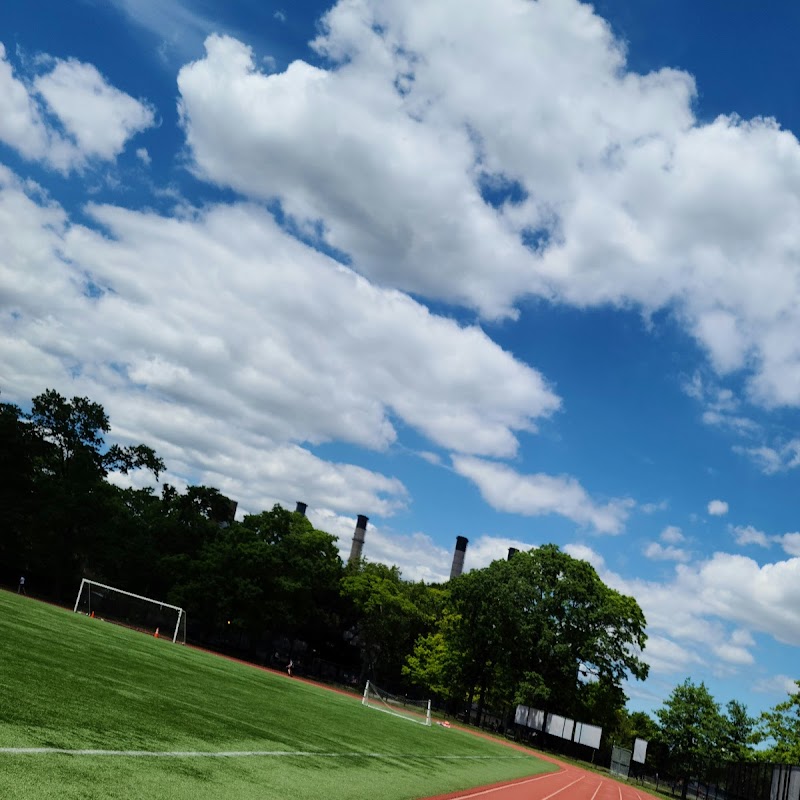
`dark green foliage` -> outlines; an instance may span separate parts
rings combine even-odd
[[[417,637],[432,625],[441,590],[403,581],[398,568],[364,561],[348,567],[341,582],[341,594],[352,606],[354,624],[345,634],[353,646],[358,648],[361,660],[361,682],[369,678],[395,687],[400,679],[403,664]]]
[[[753,746],[761,742],[761,736],[757,729],[758,718],[750,717],[746,706],[738,700],[732,700],[727,703],[725,716],[723,717],[722,746],[724,758],[730,761],[744,761],[752,759],[754,755]]]
[[[109,543],[102,530],[106,520],[113,515],[118,502],[117,491],[105,481],[109,470],[148,469],[157,475],[165,466],[151,449],[143,445],[105,448],[104,436],[109,430],[109,421],[101,405],[76,396],[70,402],[52,389],[32,399],[32,413],[24,416],[15,406],[4,405],[0,417],[4,448],[4,459],[9,459],[7,475],[13,476],[3,490],[8,493],[3,513],[8,517],[12,562],[17,571],[33,573],[34,583],[46,587],[55,598],[64,599],[75,591],[76,580],[91,568],[92,555],[98,547],[105,549]]]
[[[800,680],[796,680],[797,691],[789,695],[789,698],[761,716],[761,725],[764,736],[772,740],[774,744],[765,752],[765,757],[780,763],[796,765],[800,763]]]
[[[606,707],[609,714],[625,705],[620,683],[628,675],[644,680],[648,667],[634,653],[645,646],[644,617],[636,601],[606,586],[589,563],[579,561],[560,551],[556,545],[547,545],[461,576],[449,584],[447,612],[440,617],[437,631],[419,640],[406,668],[409,677],[430,689],[447,687],[449,700],[464,701],[470,708],[476,698],[478,719],[484,706],[501,708],[520,703],[553,709],[573,717],[592,708]],[[584,682],[590,674],[596,683]]]
[[[668,748],[670,769],[674,776],[682,778],[682,797],[686,797],[688,785],[691,778],[704,775],[709,763],[721,760],[723,756],[723,737],[725,729],[725,718],[703,682],[696,686],[688,677],[683,683],[676,686],[662,708],[656,712],[660,722],[662,739]]]

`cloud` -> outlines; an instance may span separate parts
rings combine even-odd
[[[5,47],[0,42],[0,139],[29,160],[39,160],[48,157],[54,162],[63,166],[63,162],[68,161],[68,145],[53,135],[46,125],[39,109],[24,83],[16,77],[6,56]]]
[[[522,552],[526,552],[532,549],[532,545],[521,540],[510,537],[491,535],[484,535],[469,541],[464,563],[465,571],[482,568],[497,560],[506,560],[508,556],[508,549],[513,547]],[[452,550],[450,554],[452,562]],[[455,537],[452,542],[455,544]]]
[[[644,661],[649,664],[653,671],[659,673],[683,673],[697,665],[701,665],[705,662],[696,650],[697,649],[685,647],[666,637],[657,635],[650,635],[645,649],[642,654]]]
[[[113,4],[133,22],[157,36],[160,41],[158,54],[165,63],[170,63],[177,59],[189,59],[197,57],[202,51],[202,43],[206,36],[214,30],[219,30],[220,24],[218,19],[213,20],[198,12],[197,4],[189,0],[173,0],[166,4],[158,0],[110,0]]]
[[[714,633],[713,620],[719,620],[750,630],[769,634],[777,640],[792,645],[800,645],[800,557],[761,565],[752,559],[743,556],[717,552],[705,561],[677,565],[674,578],[668,582],[661,584],[638,580],[626,581],[616,576],[608,577],[615,585],[622,586],[642,603],[649,625],[672,636],[710,643],[719,640],[719,632]]]
[[[113,159],[122,152],[129,138],[155,124],[154,110],[147,104],[130,96],[110,85],[93,65],[70,60],[56,60],[54,68],[50,72],[35,79],[34,88],[60,120],[67,132],[74,140],[80,153],[86,158]]]
[[[639,506],[639,510],[643,513],[648,515],[667,510],[669,504],[667,500],[663,500],[656,503],[644,503]]]
[[[406,580],[441,583],[449,579],[452,552],[434,543],[430,536],[421,532],[401,534],[369,521],[362,554],[366,560],[397,566]],[[337,537],[340,556],[345,562],[349,558],[356,521],[355,517],[339,515],[326,509],[309,508],[307,514],[313,525]]]
[[[800,144],[773,119],[722,116],[705,123],[694,118],[694,78],[674,68],[639,75],[626,65],[624,46],[592,8],[574,1],[530,3],[508,0],[465,8],[454,0],[444,0],[421,7],[398,0],[338,2],[324,17],[313,47],[329,68],[296,61],[280,74],[261,74],[247,45],[219,35],[206,40],[206,57],[184,67],[179,76],[182,116],[195,172],[206,179],[249,196],[279,201],[286,213],[373,280],[424,296],[474,307],[487,317],[513,315],[520,300],[530,295],[582,307],[610,304],[669,310],[705,351],[719,376],[744,370],[750,399],[768,407],[800,404],[800,283],[796,258],[800,237],[793,223],[800,198],[797,180]],[[709,410],[706,422],[748,431],[751,421],[733,411]]]
[[[475,483],[484,498],[494,509],[531,516],[536,516],[554,513],[565,517],[579,524],[593,527],[598,533],[617,534],[621,532],[634,501],[627,499],[615,499],[603,505],[594,501],[575,478],[568,476],[554,476],[543,474],[521,475],[507,465],[467,456],[452,455],[454,470]]]
[[[147,149],[145,148],[138,148],[136,151],[136,156],[145,166],[149,166],[151,163],[151,158]]]
[[[753,686],[753,690],[760,693],[780,695],[794,694],[799,690],[796,681],[789,676],[782,674],[778,674],[767,678],[754,681]],[[782,696],[781,700],[787,699]]]
[[[675,526],[667,526],[661,533],[659,538],[663,541],[669,544],[677,544],[685,540],[685,537],[679,527]]]
[[[736,543],[741,546],[745,546],[753,544],[766,548],[770,546],[769,537],[763,532],[751,526],[730,526],[730,529],[734,536]]]
[[[787,471],[800,466],[800,439],[796,438],[775,447],[764,445],[753,447],[734,447],[734,451],[747,456],[752,459],[764,474],[771,475]]]
[[[595,569],[600,570],[605,567],[605,561],[602,555],[593,549],[583,544],[567,544],[562,549],[569,555],[576,559],[585,561],[592,565]]]
[[[540,374],[494,344],[483,331],[434,314],[402,293],[377,287],[285,233],[263,209],[247,204],[181,210],[179,218],[106,206],[87,206],[86,213],[104,232],[72,223],[61,207],[43,200],[8,171],[0,168],[0,236],[9,243],[0,266],[0,365],[4,395],[24,401],[48,386],[89,396],[105,405],[117,437],[150,442],[167,460],[169,468],[193,481],[200,476],[254,511],[276,500],[293,503],[301,494],[309,502],[343,511],[388,515],[409,500],[399,480],[346,464],[323,461],[307,448],[321,442],[342,441],[366,448],[384,450],[397,440],[396,420],[417,430],[438,446],[489,455],[511,455],[517,450],[517,431],[527,431],[560,404]]]
[[[728,513],[729,507],[728,503],[724,501],[715,499],[709,502],[707,508],[708,514],[714,516],[722,516]]]
[[[778,541],[786,553],[791,556],[800,557],[800,533],[796,532],[792,532],[775,537],[775,540]]]
[[[45,63],[55,63],[48,73],[36,77],[30,86],[15,75],[0,42],[0,139],[13,148],[25,159],[42,162],[63,173],[83,169],[92,158],[108,162],[120,154],[130,137],[154,124],[154,111],[145,103],[133,98],[109,84],[94,66],[71,59],[67,61],[46,59]],[[49,115],[54,115],[63,129],[63,133],[51,123]]]
[[[699,372],[695,372],[691,379],[684,382],[683,387],[685,394],[701,402],[706,407],[701,417],[705,424],[727,429],[741,436],[752,436],[761,433],[761,426],[753,420],[739,413],[742,404],[730,389],[716,386],[711,382],[703,379]]]
[[[730,664],[741,665],[750,665],[754,663],[754,658],[751,652],[742,647],[726,643],[715,647],[713,651],[719,659]]]
[[[709,558],[676,565],[672,576],[665,580],[628,579],[604,566],[598,568],[601,578],[610,586],[637,599],[647,619],[648,644],[643,656],[653,667],[652,677],[686,674],[691,664],[696,664],[695,672],[712,671],[728,674],[752,663],[752,651],[756,646],[754,634],[764,634],[791,646],[800,645],[800,557],[760,565],[751,558],[719,552]]]
[[[651,542],[645,547],[644,552],[645,557],[654,560],[660,560],[686,562],[691,558],[690,553],[684,549],[671,546],[664,546],[657,542]]]
[[[268,75],[257,71],[251,49],[230,37],[211,36],[206,42],[207,57],[183,68],[178,76],[182,118],[197,173],[206,179],[262,199],[280,198],[283,208],[301,226],[317,227],[326,244],[350,256],[358,270],[377,282],[469,305],[479,304],[491,315],[511,314],[504,274],[471,268],[479,259],[483,264],[527,258],[522,241],[505,240],[500,214],[483,202],[471,174],[475,151],[465,128],[433,127],[414,119],[394,98],[394,89],[385,98],[361,70],[327,71],[296,60],[284,73]]]

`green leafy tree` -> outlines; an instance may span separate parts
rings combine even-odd
[[[459,691],[461,686],[460,675],[461,660],[449,643],[447,634],[441,629],[417,638],[412,651],[407,657],[401,673],[412,684],[427,689],[450,705],[466,699],[463,693]],[[453,622],[445,617],[440,623],[440,628],[447,629]]]
[[[628,676],[644,679],[648,666],[635,654],[645,646],[644,616],[633,598],[624,596],[604,585],[591,565],[562,553],[556,545],[547,545],[526,553],[519,553],[510,560],[497,560],[485,569],[472,571],[448,583],[448,614],[442,618],[438,631],[450,655],[435,661],[422,659],[431,642],[420,642],[413,655],[417,677],[427,676],[431,686],[453,681],[452,697],[464,697],[470,710],[477,697],[476,710],[479,722],[484,707],[509,708],[517,702],[559,709],[560,713],[575,715],[593,694],[595,702],[623,706],[625,698],[620,684]],[[446,666],[447,674],[434,679],[433,671],[436,662]],[[589,673],[600,686],[592,689],[586,688],[585,676]]]
[[[115,490],[104,481],[110,470],[127,471],[141,468],[148,469],[157,476],[165,466],[151,448],[143,445],[105,447],[104,436],[111,428],[102,405],[78,396],[69,401],[51,388],[32,400],[32,410],[26,419],[33,442],[34,468],[34,488],[37,510],[30,523],[33,534],[31,559],[38,564],[41,575],[51,583],[53,595],[71,594],[74,582],[81,573],[91,570],[92,555],[98,546],[104,546],[104,531],[110,503],[114,502]]]
[[[280,628],[285,634],[316,640],[327,636],[330,627],[338,621],[336,606],[343,569],[335,537],[323,531],[315,529],[306,517],[276,505],[271,511],[245,517],[242,527],[253,532],[258,541],[267,545],[271,553],[270,582],[267,594],[269,603],[273,606],[273,629]]]
[[[32,400],[32,410],[29,418],[33,429],[52,447],[42,467],[64,478],[81,476],[89,478],[105,477],[111,469],[126,473],[132,469],[144,468],[150,470],[157,477],[164,468],[163,462],[151,448],[141,444],[124,447],[115,444],[105,450],[104,435],[110,431],[109,420],[102,406],[84,397],[74,397],[70,402],[54,390],[49,389]]]
[[[722,746],[726,760],[740,761],[751,760],[754,756],[754,745],[759,743],[761,737],[757,727],[758,719],[749,715],[746,705],[736,700],[730,700],[726,707],[726,713],[723,720],[723,731]]]
[[[31,552],[31,519],[37,506],[35,491],[35,456],[37,443],[24,419],[21,409],[12,404],[0,403],[0,472],[4,476],[0,484],[0,563],[5,570],[3,576],[6,580],[16,580],[17,573],[26,572],[32,563]]]
[[[767,738],[771,739],[773,743],[768,752],[770,758],[777,762],[791,764],[800,764],[800,680],[796,680],[797,691],[791,694],[788,699],[761,715],[762,731]]]
[[[335,537],[315,529],[307,518],[276,506],[270,511],[246,516],[243,521],[225,525],[214,522],[217,492],[206,487],[191,487],[184,497],[170,491],[169,502],[174,506],[172,524],[184,538],[190,523],[202,545],[188,550],[183,541],[165,563],[182,576],[169,596],[177,602],[191,608],[202,633],[218,635],[223,631],[245,635],[254,641],[278,635],[315,641],[328,637],[334,620],[329,611],[337,598],[342,568]]]
[[[361,682],[371,678],[393,686],[401,682],[403,664],[416,639],[432,623],[431,612],[433,602],[427,602],[425,585],[404,582],[396,565],[391,567],[379,563],[362,561],[348,566],[341,583],[341,596],[353,605],[356,622],[345,634],[353,645],[359,648],[361,663]]]
[[[688,678],[682,683],[675,687],[663,707],[655,711],[661,726],[661,737],[668,749],[670,766],[675,775],[682,778],[682,798],[686,797],[690,779],[703,773],[708,763],[719,760],[723,753],[723,738],[725,727],[725,720],[711,694],[703,683],[696,685]]]

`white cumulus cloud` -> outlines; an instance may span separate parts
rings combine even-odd
[[[486,316],[514,315],[520,298],[533,295],[582,307],[609,303],[653,310],[666,307],[703,348],[718,375],[745,370],[750,399],[767,406],[800,405],[800,234],[794,222],[800,209],[800,143],[774,119],[725,116],[703,123],[694,114],[695,83],[686,72],[667,68],[640,75],[627,66],[624,46],[591,7],[572,0],[507,0],[471,5],[445,0],[420,5],[399,1],[341,0],[325,16],[313,48],[327,60],[325,69],[297,60],[281,73],[264,75],[248,45],[227,36],[207,38],[205,57],[184,67],[179,76],[181,110],[194,169],[201,177],[257,198],[278,199],[289,216],[350,259],[354,269],[380,283],[476,308]],[[709,409],[708,422],[752,432],[750,420],[731,409]]]
[[[690,553],[685,549],[669,545],[665,546],[657,542],[651,542],[644,548],[644,555],[648,558],[654,560],[660,560],[684,562],[690,560]]]
[[[759,530],[752,526],[731,526],[731,531],[737,544],[743,546],[754,544],[765,548],[770,546],[770,539],[764,532]]]
[[[550,514],[559,514],[579,524],[593,528],[599,533],[612,534],[621,533],[634,502],[629,499],[617,499],[604,503],[595,501],[574,477],[566,476],[555,476],[544,474],[521,474],[504,464],[468,456],[453,455],[452,460],[455,471],[474,482],[487,502],[495,509],[530,516]]]
[[[728,502],[716,499],[709,502],[707,508],[708,514],[712,516],[723,516],[728,513],[729,507]]]
[[[166,458],[171,469],[186,476],[199,475],[253,511],[276,500],[291,503],[303,494],[308,502],[346,512],[389,514],[409,500],[399,480],[351,465],[323,461],[302,445],[341,440],[366,448],[386,449],[398,438],[394,419],[415,428],[439,447],[502,457],[516,453],[519,432],[532,430],[538,417],[551,413],[561,402],[540,374],[493,343],[481,329],[438,316],[399,291],[377,287],[284,232],[263,209],[247,204],[211,206],[202,211],[184,210],[174,218],[108,206],[90,206],[85,211],[103,227],[103,233],[72,223],[61,207],[45,202],[7,170],[0,170],[0,236],[9,243],[0,266],[0,365],[4,395],[23,401],[50,385],[68,394],[85,393],[105,405],[119,438],[148,441]]]
[[[0,42],[0,139],[18,151],[24,158],[43,162],[64,173],[83,169],[90,159],[111,160],[120,154],[131,136],[155,124],[154,111],[147,103],[136,99],[112,86],[94,66],[74,60],[56,60],[50,71],[27,83],[15,74]],[[63,126],[63,134],[48,121],[47,113],[54,115]]]

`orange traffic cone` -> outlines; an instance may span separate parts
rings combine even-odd
[[[96,612],[92,611],[90,616],[92,617],[90,618],[95,618],[95,613]]]
[[[158,626],[154,634],[154,638],[158,639],[159,637],[159,633],[160,629]]]

